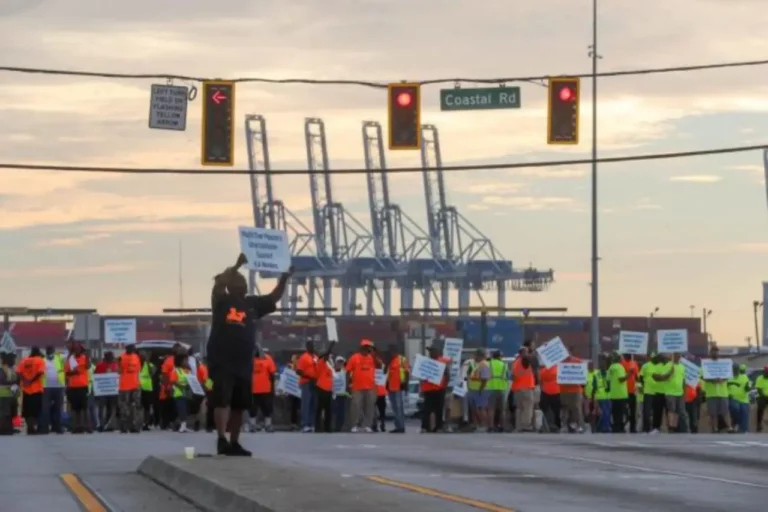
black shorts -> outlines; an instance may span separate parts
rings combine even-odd
[[[252,401],[251,416],[255,417],[260,410],[263,417],[266,418],[271,417],[273,412],[273,395],[270,393],[265,393],[261,394],[252,394]]]
[[[40,415],[42,411],[43,401],[43,393],[28,394],[24,393],[22,399],[22,417],[27,418],[33,418],[37,419]]]
[[[72,388],[67,388],[66,392],[69,408],[74,412],[82,412],[88,410],[88,386]]]
[[[252,401],[251,392],[251,379],[242,377],[226,370],[210,369],[210,377],[213,382],[213,387],[209,399],[211,405],[215,408],[230,408],[237,411],[246,411],[250,410]]]

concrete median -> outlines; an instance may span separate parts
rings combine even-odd
[[[392,491],[361,479],[344,477],[338,474],[280,465],[270,461],[254,458],[200,457],[188,461],[182,457],[159,458],[152,456],[144,460],[138,468],[138,473],[180,496],[203,510],[213,512],[293,512],[305,510],[344,512],[390,512],[395,509],[411,508],[426,512],[445,511],[445,504],[418,495]]]

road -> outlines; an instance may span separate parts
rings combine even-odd
[[[764,510],[768,487],[768,436],[660,435],[549,435],[465,434],[421,435],[414,433],[403,435],[379,434],[244,434],[244,443],[259,456],[290,466],[302,466],[345,478],[358,479],[403,495],[421,494],[425,499],[444,502],[446,511],[487,510],[496,512],[593,511],[718,512],[737,508],[741,512]],[[207,433],[183,434],[152,432],[139,435],[104,434],[1,438],[0,493],[8,510],[73,512],[81,509],[72,491],[66,484],[77,487],[67,475],[75,474],[115,511],[195,511],[190,504],[134,473],[145,456],[180,455],[185,446],[195,446],[199,454],[213,451],[213,437]]]

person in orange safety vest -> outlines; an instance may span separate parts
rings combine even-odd
[[[422,433],[433,433],[443,430],[445,407],[445,396],[450,374],[450,359],[442,355],[441,351],[436,345],[432,345],[429,349],[429,357],[434,360],[438,361],[445,364],[445,368],[443,378],[439,384],[435,384],[426,380],[421,380],[420,388],[424,397],[424,401],[421,430]],[[435,420],[435,427],[431,429],[431,418],[434,414]]]

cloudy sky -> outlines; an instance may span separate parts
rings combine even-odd
[[[0,0],[0,53],[3,65],[139,73],[175,73],[202,77],[353,78],[387,81],[582,73],[590,70],[591,9],[588,0],[420,0],[184,0],[112,2],[93,0]],[[8,305],[91,307],[110,313],[148,313],[179,304],[177,247],[184,247],[184,304],[188,307],[205,305],[211,276],[237,256],[236,226],[251,223],[248,182],[244,176],[122,176],[3,171],[0,180],[0,302]],[[768,278],[768,221],[760,153],[748,153],[665,161],[600,166],[601,313],[644,316],[658,306],[660,315],[688,316],[710,307],[710,330],[722,343],[741,344],[754,332],[751,302],[760,297],[762,280]],[[0,73],[0,162],[199,168],[200,101],[191,102],[186,133],[147,129],[150,81],[93,79]],[[548,168],[447,173],[449,199],[517,265],[556,269],[556,283],[544,294],[510,294],[508,305],[567,306],[575,315],[589,312],[589,168]],[[677,74],[608,78],[600,80],[599,145],[603,156],[760,144],[768,139],[768,66]],[[605,71],[768,58],[768,12],[759,0],[612,0],[599,7],[601,69]],[[306,167],[303,126],[306,116],[324,119],[333,168],[362,167],[361,120],[386,121],[384,92],[376,89],[334,86],[239,86],[237,90],[237,169],[247,166],[241,122],[245,113],[262,114],[267,118],[274,169]],[[425,87],[423,120],[439,126],[444,164],[539,160],[589,156],[590,118],[583,116],[581,146],[557,150],[546,145],[545,88],[522,83],[522,108],[514,111],[439,112],[439,86]],[[393,197],[414,220],[426,223],[421,176],[416,174],[392,177]],[[368,222],[364,176],[334,176],[335,195],[360,221]],[[309,219],[309,179],[300,176],[275,178],[276,193],[300,218]],[[387,155],[391,166],[419,165],[418,154]],[[590,113],[589,82],[584,81],[582,113]]]

